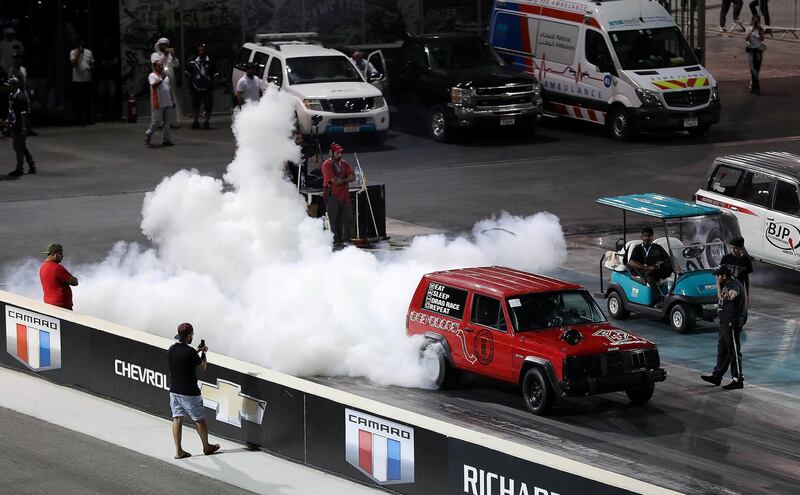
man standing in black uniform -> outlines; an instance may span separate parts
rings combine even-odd
[[[746,300],[746,307],[750,308],[750,287],[749,274],[753,272],[753,266],[751,258],[746,253],[744,246],[744,240],[742,236],[733,238],[730,242],[732,253],[725,254],[720,261],[720,266],[725,266],[730,270],[732,274],[743,286],[745,290]],[[722,289],[718,287],[718,290]]]
[[[196,428],[202,442],[204,455],[210,455],[220,449],[219,444],[208,444],[208,431],[204,415],[204,407],[196,372],[198,367],[204,372],[207,366],[205,353],[208,349],[203,340],[197,349],[190,347],[193,337],[193,326],[189,323],[181,323],[178,327],[178,333],[174,338],[180,341],[171,346],[168,352],[168,358],[170,370],[170,403],[173,419],[172,431],[176,449],[175,459],[182,459],[192,456],[181,447],[183,419],[187,413],[196,424]]]
[[[204,109],[204,116],[203,129],[210,129],[209,123],[213,105],[214,80],[219,75],[216,71],[214,64],[206,53],[206,46],[204,43],[197,46],[197,57],[189,63],[189,73],[191,84],[192,105],[194,114],[194,120],[192,125],[192,129],[199,129],[200,125],[199,121],[201,104]]]
[[[12,143],[13,149],[16,155],[16,166],[15,170],[9,173],[9,177],[19,177],[23,175],[24,171],[23,164],[27,161],[29,174],[36,174],[36,168],[34,159],[27,147],[28,120],[28,101],[21,91],[18,78],[11,76],[6,83],[10,92],[8,96],[8,116],[7,121],[11,128]]]
[[[746,311],[746,299],[745,290],[742,284],[732,276],[731,270],[726,266],[721,266],[714,271],[717,277],[718,285],[721,289],[719,296],[719,332],[717,356],[717,362],[711,375],[701,375],[701,379],[714,385],[718,385],[730,365],[732,382],[722,388],[728,390],[743,388],[742,359],[740,340],[740,335]]]
[[[646,281],[647,285],[653,290],[655,298],[654,301],[655,305],[663,304],[663,295],[659,287],[660,281],[670,276],[673,270],[669,255],[660,245],[652,243],[654,235],[651,227],[643,227],[641,235],[642,243],[634,247],[630,253],[627,265],[634,273],[638,272]]]

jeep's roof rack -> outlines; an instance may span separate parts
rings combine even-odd
[[[259,33],[254,36],[254,41],[265,46],[270,46],[280,51],[282,45],[292,44],[296,45],[301,44],[321,44],[318,33],[314,32],[289,32],[287,33]]]

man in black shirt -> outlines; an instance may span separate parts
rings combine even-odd
[[[719,332],[717,356],[717,362],[711,375],[701,375],[701,379],[716,386],[720,384],[723,376],[730,365],[732,382],[722,387],[727,390],[743,388],[742,359],[740,340],[740,335],[746,309],[746,298],[743,285],[733,277],[731,270],[726,266],[721,266],[714,271],[717,278],[718,286],[722,288],[719,294]]]
[[[750,287],[749,274],[753,272],[753,266],[751,258],[746,253],[744,246],[744,241],[743,237],[735,237],[730,242],[732,253],[725,254],[720,261],[720,266],[726,266],[731,272],[733,276],[744,286],[746,297],[746,307],[750,308]]]
[[[24,171],[23,166],[26,160],[28,164],[28,171],[31,175],[36,173],[36,168],[34,160],[26,144],[28,129],[28,102],[27,98],[20,89],[20,84],[17,78],[12,76],[8,80],[6,84],[9,90],[8,99],[8,113],[7,122],[11,128],[12,142],[13,149],[16,155],[16,169],[8,174],[11,177],[19,177],[23,175]]]
[[[204,409],[203,400],[197,382],[196,367],[205,372],[207,365],[205,352],[209,349],[205,346],[196,348],[190,347],[193,337],[193,326],[189,323],[181,323],[178,327],[178,333],[175,338],[180,341],[172,345],[168,352],[168,358],[170,370],[170,403],[173,419],[172,431],[176,449],[175,459],[182,459],[192,456],[181,448],[183,418],[187,413],[196,424],[196,428],[202,442],[204,454],[209,455],[220,449],[219,444],[208,444],[208,431],[204,416]]]
[[[655,303],[658,304],[663,300],[663,295],[659,287],[659,282],[672,274],[672,265],[669,254],[659,245],[652,242],[654,236],[652,227],[644,227],[641,234],[642,243],[634,247],[629,255],[627,265],[632,273],[639,273],[646,281],[653,291],[655,296]]]

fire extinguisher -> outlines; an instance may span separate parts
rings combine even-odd
[[[127,123],[136,123],[138,116],[138,103],[134,95],[135,94],[130,94],[127,103]]]

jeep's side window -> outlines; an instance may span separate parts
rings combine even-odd
[[[256,65],[256,71],[255,75],[263,79],[264,71],[268,58],[268,54],[261,52],[256,52],[254,56],[253,61]]]
[[[756,205],[769,208],[772,203],[772,196],[776,179],[769,175],[756,172],[746,172],[743,183],[739,191],[736,195],[737,198]]]
[[[282,84],[283,76],[283,68],[281,60],[273,56],[269,66],[267,80],[273,79],[274,83],[280,86]]]
[[[722,165],[717,168],[709,183],[709,189],[714,192],[730,197],[734,197],[736,192],[737,186],[744,174],[742,170]]]
[[[240,49],[235,62],[235,68],[241,70],[245,70],[245,64],[249,61],[252,50],[244,47]]]
[[[504,314],[500,300],[478,294],[475,294],[472,306],[472,315],[471,319],[473,323],[496,329],[505,332],[507,331],[507,326]]]
[[[800,216],[800,199],[798,196],[798,190],[795,184],[778,180],[776,188],[774,206],[774,210],[796,216]]]
[[[587,28],[585,43],[585,51],[587,61],[593,64],[602,72],[606,72],[612,63],[611,55],[604,37],[598,32]]]

